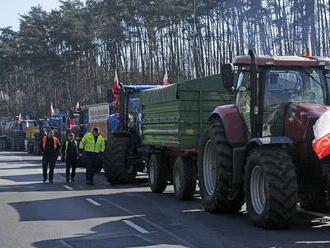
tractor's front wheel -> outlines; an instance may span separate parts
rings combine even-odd
[[[245,177],[245,195],[248,212],[252,221],[256,226],[264,228],[286,228],[291,222],[293,217],[296,212],[297,196],[297,180],[294,165],[290,157],[284,149],[275,147],[260,147],[251,152],[247,162]]]

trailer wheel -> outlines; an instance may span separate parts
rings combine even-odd
[[[128,153],[129,149],[130,141],[128,137],[118,137],[112,136],[109,143],[107,144],[105,153],[104,155],[103,168],[108,181],[113,184],[130,183],[134,181],[136,177],[137,173],[135,169],[133,164],[128,163]]]
[[[175,196],[176,199],[181,200],[189,200],[193,199],[196,189],[196,181],[197,177],[196,173],[196,168],[193,162],[190,158],[184,157],[178,157],[175,162],[175,163],[173,171],[173,181]]]
[[[156,154],[152,154],[148,162],[148,172],[149,184],[152,192],[156,193],[160,193],[164,192],[166,188],[168,183],[169,169],[166,160],[162,154],[158,153]]]
[[[234,192],[232,191],[230,186],[233,163],[233,153],[231,145],[228,142],[225,135],[225,131],[222,123],[217,122],[210,125],[203,134],[200,145],[201,149],[199,156],[198,169],[199,183],[203,204],[206,211],[213,213],[235,213],[239,211],[243,205],[244,199],[243,186],[241,186]]]
[[[256,226],[264,228],[284,228],[288,226],[296,212],[297,196],[297,182],[295,168],[290,157],[284,149],[273,147],[260,147],[251,152],[251,154],[248,159],[245,177],[245,195],[248,212],[252,221]]]

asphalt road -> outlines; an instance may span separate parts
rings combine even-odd
[[[41,182],[41,174],[40,157],[34,157],[21,153],[14,153],[2,152],[0,156],[0,248],[38,247],[43,248],[62,247],[66,248],[123,247],[227,247],[330,247],[330,217],[330,213],[307,213],[299,212],[291,229],[272,231],[259,229],[252,226],[247,215],[244,211],[236,215],[212,215],[204,212],[197,194],[195,200],[188,202],[181,202],[174,199],[172,186],[163,194],[154,194],[149,191],[146,176],[140,175],[135,185],[112,186],[107,183],[102,174],[96,174],[96,186],[85,186],[84,169],[78,169],[76,184],[65,184],[63,163],[56,166],[55,184],[45,184]]]

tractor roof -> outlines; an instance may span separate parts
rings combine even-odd
[[[324,57],[314,57],[292,56],[256,56],[256,64],[260,66],[286,66],[291,67],[289,66],[296,67],[311,67],[326,66],[330,65],[330,58]],[[249,65],[251,64],[251,60],[250,56],[237,56],[239,57],[235,57],[233,63],[236,65]]]

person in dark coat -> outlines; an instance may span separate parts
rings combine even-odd
[[[40,148],[42,152],[43,158],[42,156],[43,177],[43,182],[47,182],[47,172],[49,166],[49,183],[53,183],[54,174],[54,170],[57,159],[59,155],[60,147],[61,145],[58,139],[54,136],[54,132],[51,130],[49,130],[46,135],[42,137],[40,144]]]
[[[62,149],[62,153],[64,156],[64,160],[66,163],[66,182],[69,183],[71,179],[72,184],[74,181],[76,168],[78,162],[79,150],[77,142],[75,139],[75,137],[74,133],[70,133],[66,142]],[[71,177],[70,176],[70,168],[71,170]]]

